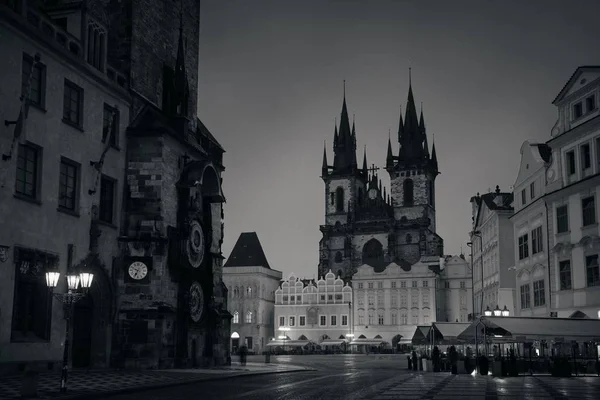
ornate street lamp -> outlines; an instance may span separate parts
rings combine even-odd
[[[494,314],[494,316],[498,317],[502,315],[502,311],[497,304],[496,307],[493,312]]]
[[[504,317],[508,317],[510,314],[509,310],[508,310],[506,305],[505,305],[502,311],[502,316]]]
[[[62,302],[64,308],[66,324],[66,329],[63,353],[63,367],[61,373],[61,381],[60,392],[67,392],[69,345],[69,340],[70,322],[72,315],[73,304],[85,297],[92,283],[94,274],[83,272],[79,274],[69,274],[66,276],[68,289],[66,293],[54,293],[54,289],[57,287],[60,275],[59,271],[48,271],[46,274],[46,284],[54,298]],[[84,292],[76,292],[80,285]]]
[[[484,311],[484,315],[486,316],[490,316],[492,315],[492,311],[489,308],[489,306],[486,306],[486,310]]]
[[[345,336],[348,342],[346,348],[346,353],[351,352],[350,344],[353,339],[355,335],[353,333],[349,333],[345,335]]]

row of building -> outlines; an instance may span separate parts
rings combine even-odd
[[[138,2],[5,0],[0,2],[0,47],[2,51],[0,98],[0,154],[0,370],[22,368],[24,363],[60,366],[66,341],[65,318],[71,318],[72,365],[78,367],[108,367],[163,368],[180,365],[222,364],[227,361],[230,334],[226,290],[221,278],[224,195],[221,190],[224,149],[197,116],[198,54],[200,6],[197,0],[178,0],[164,8],[164,0],[148,0],[141,9]],[[45,278],[47,272],[61,273],[55,295],[67,292],[66,274],[94,273],[88,295],[74,305],[73,313],[64,313],[60,298],[52,295]]]
[[[521,160],[513,191],[509,193],[492,192],[471,198],[473,209],[473,229],[470,233],[473,253],[475,308],[477,314],[506,305],[518,316],[532,317],[585,318],[600,318],[600,266],[598,260],[600,252],[599,210],[600,182],[600,66],[583,66],[576,70],[553,101],[558,111],[558,119],[545,143],[524,142],[520,148]]]

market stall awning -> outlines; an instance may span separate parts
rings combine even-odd
[[[340,345],[346,341],[342,339],[326,339],[319,343],[319,345],[323,346],[327,346]]]
[[[383,340],[379,339],[356,339],[351,342],[350,345],[366,345],[371,346],[388,345],[389,343]]]
[[[310,343],[310,341],[306,340],[272,340],[265,346],[270,347],[276,346],[297,347],[301,347],[306,345]]]
[[[468,328],[470,324],[469,323],[447,322],[435,322],[432,324],[432,328],[434,331],[434,336],[435,344],[455,344],[461,342],[457,337]]]
[[[416,330],[415,331],[411,340],[412,345],[426,344],[430,344],[430,340],[429,336],[430,334],[431,326],[417,326]]]
[[[552,340],[556,342],[564,342],[573,340],[584,341],[600,341],[600,320],[596,319],[543,318],[527,317],[480,317],[468,326],[463,332],[458,335],[458,339],[471,341],[475,339],[476,329],[478,337],[482,337],[485,331],[486,336],[494,341],[503,342],[528,342],[536,340]]]

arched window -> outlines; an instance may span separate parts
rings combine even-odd
[[[252,289],[251,287],[247,287],[247,297],[250,298],[252,297]]]
[[[87,62],[100,71],[104,71],[104,63],[106,47],[106,32],[104,28],[94,20],[90,19],[88,20],[87,39]]]
[[[233,314],[233,323],[235,323],[235,324],[239,323],[239,315],[238,311],[235,311]]]
[[[336,190],[336,212],[343,212],[344,210],[344,190],[340,187],[339,186]]]
[[[405,206],[408,205],[412,205],[413,203],[413,183],[412,179],[406,179],[403,183],[403,202]]]
[[[381,243],[376,239],[372,239],[367,242],[363,248],[362,256],[362,260],[363,264],[367,264],[376,267],[384,261],[384,256],[383,247]]]
[[[335,262],[337,263],[341,263],[343,259],[342,258],[342,254],[339,250],[337,253],[336,251],[335,258]]]
[[[248,311],[246,314],[246,321],[244,322],[248,323],[252,323],[252,319],[253,315],[252,311]]]

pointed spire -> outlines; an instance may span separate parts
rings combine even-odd
[[[400,116],[399,120],[398,137],[398,143],[400,143],[402,142],[403,130],[404,132],[403,126],[404,124],[402,116],[402,106],[400,106]]]
[[[423,104],[421,101],[421,108],[419,120],[419,128],[422,136],[423,144],[423,151],[426,158],[429,158],[430,153],[429,152],[428,142],[426,132],[423,113]]]
[[[324,147],[322,165],[322,176],[327,176],[328,172],[328,167],[326,149],[326,141],[324,141]]]
[[[363,167],[362,167],[364,175],[367,176],[368,176],[367,157],[366,154],[366,144],[364,147],[364,148]]]
[[[432,151],[431,156],[431,161],[432,165],[436,172],[438,171],[438,163],[435,146],[435,137],[433,137]]]
[[[392,148],[391,143],[391,135],[388,139],[388,144],[386,162],[386,168],[389,169],[393,167],[394,163]]]
[[[181,115],[185,115],[187,111],[186,109],[187,103],[186,99],[187,95],[187,78],[185,64],[185,54],[183,32],[183,4],[180,11],[180,20],[178,44],[174,75],[174,82],[176,97],[175,102],[177,105],[178,110],[177,114]]]

